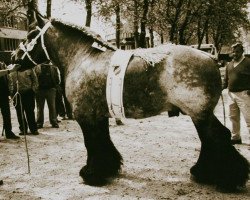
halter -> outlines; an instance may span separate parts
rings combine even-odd
[[[26,55],[32,63],[36,65],[38,65],[32,58],[29,52],[33,50],[34,47],[37,42],[38,38],[41,37],[41,44],[44,52],[48,60],[50,60],[50,58],[45,45],[44,44],[44,35],[45,33],[51,25],[51,23],[50,21],[46,23],[42,29],[37,26],[36,27],[37,30],[39,30],[39,34],[27,44],[23,44],[22,41],[19,46],[21,50],[25,51],[24,52],[23,56],[21,57],[22,61]]]

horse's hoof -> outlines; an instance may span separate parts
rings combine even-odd
[[[247,189],[246,185],[242,186],[232,185],[227,186],[229,185],[224,186],[226,185],[217,185],[216,188],[216,190],[222,193],[238,193],[247,192]]]
[[[197,164],[193,166],[193,168],[192,166],[190,170],[191,176],[191,180],[192,180],[200,184],[207,184],[209,185],[214,183],[214,181],[212,181],[211,177],[207,176],[207,173],[204,171],[203,171],[201,167],[200,168]]]
[[[87,185],[96,186],[102,186],[107,184],[107,180],[103,177],[94,173],[91,169],[87,167],[87,165],[85,166],[81,169],[79,173],[82,178],[83,178],[85,184],[86,183]]]

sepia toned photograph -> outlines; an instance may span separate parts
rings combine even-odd
[[[250,199],[250,11],[250,1],[246,0],[67,0],[0,0],[0,181],[0,200],[189,200],[246,200]]]

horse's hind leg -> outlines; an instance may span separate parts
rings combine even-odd
[[[249,164],[247,160],[231,145],[230,136],[230,131],[224,126],[220,122],[213,114],[207,114],[205,118],[201,119],[202,120],[192,119],[198,132],[201,142],[201,151],[197,163],[190,169],[191,173],[198,182],[209,183],[215,184],[220,189],[224,191],[235,191],[238,186],[244,186],[248,179],[249,168]]]
[[[93,185],[103,185],[107,183],[107,178],[117,175],[119,173],[122,163],[122,158],[120,154],[114,145],[110,138],[109,131],[109,118],[105,117],[94,121],[86,121],[82,119],[77,119],[77,120],[81,127],[84,136],[84,140],[87,151],[87,164],[80,171],[80,175],[84,180],[86,184]]]

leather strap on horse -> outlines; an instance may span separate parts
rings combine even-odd
[[[25,56],[27,55],[27,56],[31,62],[35,65],[37,65],[37,64],[32,58],[29,53],[31,51],[32,51],[39,37],[41,37],[41,44],[45,54],[48,60],[50,60],[50,58],[45,45],[44,44],[44,35],[46,31],[50,28],[51,24],[50,20],[49,22],[46,23],[42,29],[37,26],[36,29],[39,30],[39,34],[27,44],[23,44],[22,41],[19,46],[24,52],[24,53],[21,59],[24,59]]]
[[[107,80],[106,89],[106,96],[109,112],[111,117],[114,118],[125,118],[125,114],[123,104],[123,90],[124,78],[127,67],[131,57],[133,55],[132,51],[117,50],[114,54],[111,59],[111,64],[109,67]]]

